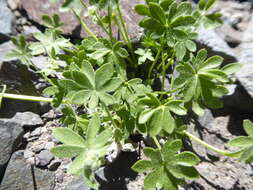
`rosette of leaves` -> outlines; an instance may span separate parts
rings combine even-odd
[[[229,82],[228,75],[239,70],[237,69],[240,68],[240,64],[235,63],[227,65],[221,68],[220,67],[223,61],[223,58],[219,56],[213,56],[207,59],[207,51],[204,49],[200,49],[197,54],[196,57],[192,55],[191,58],[191,62],[182,62],[177,65],[176,70],[181,74],[174,80],[173,87],[176,88],[181,88],[181,94],[185,102],[193,101],[193,111],[198,114],[201,115],[203,112],[202,106],[205,105],[212,108],[219,108],[223,106],[222,102],[218,98],[225,95],[228,91],[224,85],[225,83]]]
[[[161,150],[148,147],[143,149],[145,156],[150,160],[140,160],[135,163],[132,167],[133,170],[137,172],[144,173],[142,172],[148,173],[144,180],[144,184],[145,190],[153,190],[157,188],[167,190],[178,190],[178,186],[184,184],[184,180],[191,180],[195,179],[199,177],[198,171],[194,167],[200,161],[198,157],[194,154],[186,151],[179,153],[180,149],[182,148],[182,144],[181,140],[175,140],[171,141],[167,141],[163,146]]]
[[[29,45],[26,41],[24,36],[22,35],[18,36],[20,37],[15,38],[11,38],[11,40],[14,45],[16,49],[12,49],[9,53],[7,53],[6,57],[9,58],[14,58],[20,60],[22,64],[24,64],[28,66],[32,65],[31,58],[32,60],[32,54],[30,48],[29,50]]]
[[[90,121],[85,135],[85,138],[72,130],[68,128],[57,128],[53,130],[53,136],[64,144],[55,147],[50,150],[56,156],[60,158],[74,158],[73,162],[72,162],[68,168],[68,173],[71,174],[84,177],[85,182],[93,188],[97,189],[98,187],[95,180],[94,175],[92,171],[100,166],[103,162],[104,157],[106,154],[111,141],[111,137],[112,133],[111,129],[106,129],[102,130],[100,120],[98,116],[94,115]]]
[[[248,136],[240,136],[233,139],[229,141],[228,145],[241,148],[240,149],[240,153],[241,151],[239,158],[240,161],[248,163],[252,163],[253,161],[253,123],[249,120],[244,120],[243,122],[243,126],[244,130]]]
[[[116,90],[120,86],[122,81],[118,77],[114,77],[114,67],[112,63],[107,63],[103,65],[95,71],[92,66],[88,61],[83,61],[82,67],[78,68],[74,66],[75,69],[70,69],[62,74],[66,77],[58,81],[59,87],[63,89],[66,93],[65,98],[69,101],[74,104],[83,104],[87,105],[91,108],[95,108],[98,104],[100,102],[106,105],[110,105],[115,103],[115,98],[109,93]]]
[[[154,136],[158,135],[161,131],[164,131],[170,134],[174,131],[175,125],[175,120],[172,115],[172,112],[178,115],[185,115],[186,113],[186,109],[182,106],[183,102],[184,101],[170,99],[163,103],[153,94],[152,93],[148,93],[146,97],[139,99],[138,103],[142,105],[144,105],[144,110],[140,113],[138,122],[140,123],[138,124],[146,124],[148,133],[150,136]]]

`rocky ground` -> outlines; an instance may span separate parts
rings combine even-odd
[[[70,160],[54,158],[49,150],[59,142],[51,136],[52,129],[60,125],[58,121],[62,113],[57,109],[53,109],[47,104],[8,100],[4,100],[0,112],[0,190],[86,190],[90,189],[82,183],[82,179],[72,177],[65,174]],[[228,149],[225,143],[233,137],[244,134],[242,128],[242,122],[245,118],[253,120],[253,26],[252,1],[219,0],[215,8],[223,13],[224,26],[214,31],[201,30],[198,42],[199,47],[205,47],[210,51],[210,55],[215,54],[225,57],[225,63],[240,62],[244,64],[243,69],[234,76],[235,84],[229,86],[230,93],[223,98],[225,105],[224,109],[212,111],[207,110],[204,116],[190,121],[190,131],[207,142],[219,148]],[[0,0],[0,84],[7,84],[8,88],[12,92],[30,95],[38,95],[45,85],[38,75],[29,70],[15,60],[5,59],[4,54],[14,47],[10,42],[10,36],[22,33],[32,40],[32,33],[45,29],[41,25],[41,15],[58,12],[57,5],[49,4],[49,0]],[[242,164],[233,159],[222,157],[207,150],[194,142],[186,141],[185,146],[199,155],[202,161],[197,168],[201,175],[200,179],[194,182],[190,182],[186,190],[253,190],[253,170],[251,165]],[[121,153],[116,161],[110,165],[99,169],[96,173],[102,190],[141,190],[144,177],[133,172],[130,167],[137,160],[139,155],[133,149]],[[141,30],[134,25],[138,19],[133,13],[132,6],[136,1],[123,5],[125,16],[133,38],[137,38]],[[64,28],[66,35],[75,38],[83,36],[77,21],[66,13],[61,13],[66,24]],[[46,58],[41,56],[33,59],[35,63],[43,66]],[[104,35],[95,26],[94,30],[100,35]]]

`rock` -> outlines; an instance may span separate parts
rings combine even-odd
[[[34,155],[34,153],[32,151],[28,150],[24,150],[24,153],[23,154],[25,159],[28,159],[33,157]]]
[[[31,132],[30,136],[34,137],[35,136],[39,136],[41,133],[41,128],[36,128],[35,130]]]
[[[49,150],[54,147],[54,142],[48,142],[47,144],[46,142],[45,149],[48,150]]]
[[[7,8],[7,4],[6,0],[0,0],[0,43],[5,41],[6,40],[6,36],[10,35],[12,31],[12,23],[13,17],[12,13],[8,7]]]
[[[0,45],[0,65],[2,64],[1,63],[9,61],[12,61],[16,59],[13,58],[6,58],[6,54],[12,50],[13,49],[15,49],[15,47],[11,41],[7,41],[9,42],[6,42]],[[1,66],[0,66],[0,70],[1,70]]]
[[[0,190],[30,190],[34,189],[43,190],[53,190],[54,188],[54,173],[50,172],[36,168],[31,167],[31,165],[27,164],[24,159],[23,156],[22,152],[18,151],[13,154],[7,168],[1,185]]]
[[[10,120],[16,123],[18,123],[22,126],[26,128],[32,128],[43,124],[43,122],[39,115],[36,114],[31,112],[25,112],[21,113],[16,113],[16,115]]]
[[[3,84],[7,85],[9,93],[18,94],[31,95],[36,96],[40,96],[40,91],[39,91],[35,88],[35,84],[39,77],[38,74],[35,73],[30,70],[24,65],[23,65],[18,62],[13,62],[3,62],[0,68],[0,85],[4,85]],[[39,103],[35,102],[18,100],[12,100],[3,98],[2,106],[0,110],[0,117],[5,118],[9,118],[13,117],[16,113],[17,112],[21,112],[30,111],[34,113],[39,113],[43,114],[41,110],[41,106]]]
[[[236,72],[236,76],[239,82],[244,88],[248,94],[252,97],[253,97],[253,69],[253,53],[252,55],[253,49],[253,15],[252,18],[248,26],[248,29],[245,31],[243,39],[243,43],[241,44],[241,48],[240,63],[244,64],[242,69],[237,73]]]
[[[16,149],[18,145],[21,141],[21,137],[23,133],[23,130],[21,125],[17,123],[11,122],[8,120],[1,119],[0,122],[0,180],[1,178],[7,163],[10,158],[13,151],[14,150]]]
[[[199,48],[205,48],[208,50],[209,56],[218,55],[222,56],[224,58],[224,62],[225,64],[230,63],[237,62],[237,59],[232,50],[228,45],[216,32],[212,30],[208,30],[203,28],[200,28],[199,31],[199,35],[197,41]]]
[[[45,14],[47,14],[51,15],[55,13],[59,14],[61,19],[65,24],[63,27],[65,35],[66,34],[72,34],[77,32],[78,34],[76,35],[79,35],[81,29],[80,28],[79,23],[74,15],[70,12],[59,12],[60,4],[62,3],[50,3],[50,0],[37,1],[31,0],[21,0],[21,5],[27,12],[30,19],[41,24],[42,24],[42,21],[41,16]],[[141,3],[145,1],[141,0],[133,0],[131,1],[121,1],[122,5],[122,15],[124,15],[125,22],[128,28],[128,31],[132,39],[133,38],[137,38],[141,30],[138,26],[138,21],[139,21],[141,17],[137,15],[134,11],[134,7],[137,3]],[[100,36],[104,36],[105,34],[101,29],[101,28],[92,23],[92,19],[87,17],[83,16],[83,18],[92,31]],[[82,32],[81,36],[84,36],[84,32]],[[118,33],[114,30],[114,34]]]
[[[62,188],[62,190],[90,190],[90,189],[86,184],[85,186],[84,182],[82,178],[78,178],[76,176],[72,181]]]
[[[56,171],[61,164],[61,160],[54,160],[49,164],[48,169],[51,171]]]
[[[10,8],[10,9],[14,10],[18,8],[19,8],[20,4],[20,0],[7,0],[8,5]]]
[[[44,167],[48,165],[52,161],[54,157],[50,152],[51,151],[45,150],[44,150],[40,152],[38,156],[39,161],[38,165]]]

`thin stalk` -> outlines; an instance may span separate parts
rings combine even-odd
[[[108,10],[106,11],[108,11],[109,25],[109,35],[111,42],[112,44],[114,40],[113,41],[112,27],[112,20],[111,22],[112,10],[111,6],[112,5],[108,6]]]
[[[241,151],[233,152],[225,151],[217,148],[211,145],[210,145],[198,138],[186,131],[184,131],[184,134],[190,138],[191,139],[195,141],[208,149],[213,151],[222,155],[236,158],[240,155]]]
[[[128,44],[128,41],[123,31],[122,30],[122,29],[118,21],[118,19],[114,19],[115,22],[121,35],[122,36],[124,41],[125,41],[126,44]]]
[[[127,40],[127,45],[130,50],[130,52],[134,60],[135,60],[134,50],[132,44],[128,33],[127,30],[123,17],[121,12],[119,3],[115,3],[118,5],[116,5],[119,18],[121,24],[123,29],[124,34]]]
[[[74,10],[72,9],[73,12],[76,17],[84,29],[87,34],[91,36],[98,41],[98,39],[94,33],[90,30],[86,24]]]
[[[153,62],[149,70],[148,77],[149,80],[151,76],[151,74],[156,64],[159,59],[159,57],[162,51],[162,48],[159,49],[154,61]]]
[[[43,102],[47,102],[51,103],[53,100],[53,98],[49,98],[41,97],[34,96],[20,95],[14,94],[4,93],[0,95],[4,98],[11,99],[25,100],[28,101]]]
[[[155,143],[159,150],[161,150],[161,146],[156,137],[154,135],[153,139]]]
[[[117,128],[118,127],[114,120],[113,119],[112,115],[109,110],[107,106],[102,102],[102,106],[103,106],[105,110],[113,125]]]

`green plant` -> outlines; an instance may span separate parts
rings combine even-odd
[[[44,90],[44,94],[53,98],[36,97],[8,94],[3,90],[0,97],[25,100],[50,102],[55,106],[64,105],[62,122],[66,127],[58,128],[53,131],[53,135],[64,144],[51,149],[51,153],[58,157],[75,158],[67,171],[71,174],[83,176],[86,183],[97,190],[98,186],[93,172],[104,163],[110,144],[116,143],[120,146],[129,141],[130,134],[136,134],[151,137],[155,143],[156,147],[146,147],[143,151],[148,160],[139,160],[133,165],[132,169],[137,172],[148,172],[144,184],[145,189],[161,188],[166,189],[177,189],[185,184],[185,180],[191,180],[198,178],[198,172],[194,167],[200,160],[196,155],[188,151],[182,152],[182,142],[186,136],[209,149],[225,156],[235,157],[248,162],[252,160],[252,135],[253,125],[247,120],[243,126],[250,137],[239,137],[231,141],[230,145],[243,148],[236,152],[229,152],[217,149],[187,132],[187,127],[184,123],[183,116],[192,111],[199,116],[203,115],[205,108],[219,108],[223,106],[219,98],[227,93],[226,84],[232,82],[228,76],[240,69],[240,64],[234,63],[222,66],[223,59],[219,56],[208,57],[208,52],[204,49],[198,50],[195,41],[199,27],[217,27],[221,22],[219,13],[209,14],[208,10],[213,6],[215,0],[201,0],[195,10],[188,1],[179,3],[173,0],[146,0],[145,4],[136,5],[135,9],[137,13],[144,16],[139,25],[145,29],[138,47],[133,46],[121,13],[120,2],[116,0],[90,0],[88,5],[82,1],[76,0],[66,0],[63,6],[64,10],[72,10],[88,35],[79,43],[73,44],[62,36],[60,18],[56,15],[43,17],[46,32],[33,34],[37,42],[26,43],[22,36],[18,39],[13,38],[13,43],[17,46],[17,50],[10,52],[9,56],[18,58],[23,63],[41,73],[50,86]],[[89,14],[108,36],[108,38],[99,38],[92,32],[81,18],[80,11],[80,5],[89,10]],[[47,54],[49,61],[47,70],[38,70],[31,60],[32,55]],[[115,26],[124,41],[118,41],[112,32]],[[63,77],[57,79],[54,75],[56,71]],[[159,143],[158,138],[164,139],[165,143]],[[100,14],[102,10],[106,15]],[[60,66],[63,61],[65,66]],[[164,85],[167,81],[169,86]],[[156,85],[158,80],[160,86]]]

